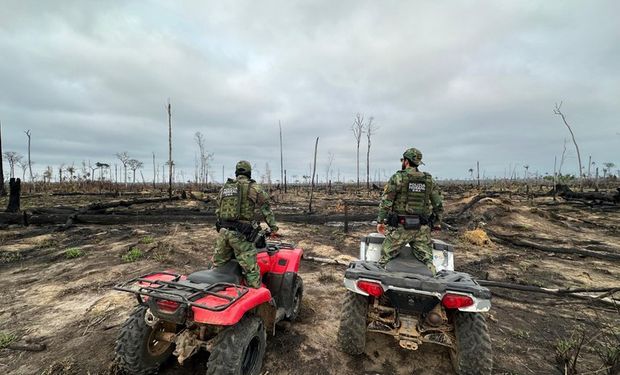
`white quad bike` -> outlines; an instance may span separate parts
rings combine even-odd
[[[433,240],[433,260],[437,273],[434,277],[430,270],[414,256],[408,246],[401,249],[399,256],[389,262],[384,269],[378,266],[384,236],[374,233],[362,239],[360,247],[360,260],[351,262],[345,273],[344,283],[347,290],[343,300],[338,337],[340,348],[348,354],[356,355],[365,352],[366,332],[377,332],[393,336],[404,349],[414,350],[426,343],[448,347],[453,367],[457,374],[491,374],[493,365],[491,342],[483,312],[489,311],[491,307],[491,292],[486,288],[481,286],[468,274],[454,271],[453,246],[439,240]]]

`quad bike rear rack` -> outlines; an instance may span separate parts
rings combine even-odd
[[[183,282],[180,279],[182,275],[168,272],[155,272],[137,277],[116,285],[113,289],[134,294],[137,298],[140,304],[145,305],[142,295],[157,300],[163,300],[172,301],[184,305],[186,308],[190,306],[216,312],[225,310],[246,294],[249,291],[247,287],[230,283],[219,282],[212,284],[195,284],[200,286],[193,286],[191,282]],[[194,302],[206,296],[213,296],[228,301],[224,304],[215,306],[211,306]],[[173,279],[168,281],[147,278],[155,275],[162,275],[173,276]],[[228,295],[220,292],[230,288],[234,288],[236,292],[235,296]]]

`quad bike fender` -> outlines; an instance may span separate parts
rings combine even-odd
[[[303,253],[302,249],[296,248],[298,249],[280,249],[271,259],[271,267],[270,272],[273,274],[283,274],[289,272],[297,273],[299,269],[300,264]]]
[[[272,297],[270,292],[265,286],[257,289],[249,288],[246,294],[241,297],[224,310],[219,311],[209,310],[202,308],[192,306],[193,320],[197,323],[215,325],[229,326],[238,323],[247,312],[271,301]],[[194,302],[217,308],[217,306],[229,302],[216,296],[206,296]],[[233,298],[237,293],[235,288],[229,288],[220,293],[229,294]]]

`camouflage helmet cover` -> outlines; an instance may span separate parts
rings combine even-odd
[[[413,164],[418,165],[424,164],[422,161],[422,152],[419,150],[415,148],[409,148],[403,153],[403,157],[407,159],[413,163]]]
[[[236,164],[235,173],[237,175],[243,174],[248,176],[251,172],[251,163],[245,160],[241,160]]]

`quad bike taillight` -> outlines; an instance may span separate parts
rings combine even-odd
[[[175,311],[179,307],[179,303],[173,301],[167,300],[157,300],[156,305],[157,303],[158,308],[164,311],[168,311],[170,312]]]
[[[457,309],[467,307],[473,305],[474,303],[473,299],[469,296],[457,294],[452,294],[448,293],[443,296],[442,301],[442,305],[447,309]]]
[[[382,288],[381,284],[374,282],[359,280],[361,281],[357,281],[357,287],[363,291],[376,298],[378,298],[382,296],[384,292],[383,288]]]

